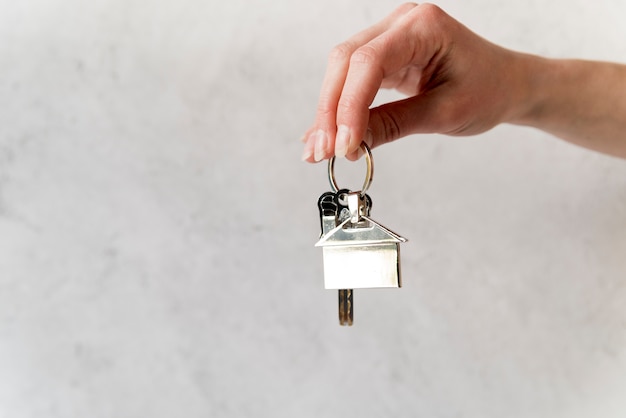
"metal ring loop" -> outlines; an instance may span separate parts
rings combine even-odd
[[[360,190],[362,197],[369,188],[371,184],[373,177],[373,159],[371,150],[365,142],[361,142],[361,147],[365,153],[367,167],[365,179],[361,191]],[[340,189],[337,184],[334,174],[334,170],[335,156],[330,158],[328,165],[328,177],[332,188],[334,192],[338,192]]]

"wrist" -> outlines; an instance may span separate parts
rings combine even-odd
[[[514,52],[513,64],[512,99],[507,116],[504,122],[519,125],[532,126],[536,127],[544,111],[552,89],[556,87],[556,82],[561,78],[557,75],[558,69],[556,61],[537,56]]]

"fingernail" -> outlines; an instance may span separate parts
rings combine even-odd
[[[366,143],[370,148],[372,147],[373,143],[373,134],[372,129],[368,128],[362,142]],[[361,158],[365,153],[365,152],[361,146],[361,144],[359,144],[359,148],[355,151],[357,151],[357,160]]]
[[[312,133],[305,141],[305,143],[303,153],[301,157],[302,161],[306,161],[310,159],[313,155],[315,143],[315,139],[313,134]]]
[[[317,162],[321,161],[326,155],[327,144],[328,142],[328,138],[326,134],[323,130],[318,130],[315,134],[315,143],[314,160]]]
[[[305,143],[307,142],[307,138],[308,138],[306,134],[302,136],[299,140],[300,142]]]
[[[335,156],[341,158],[345,157],[348,149],[350,138],[350,131],[348,127],[344,125],[339,125],[336,138],[335,149]]]
[[[311,157],[313,153],[310,146],[305,146],[304,150],[301,157],[302,161],[306,161]]]

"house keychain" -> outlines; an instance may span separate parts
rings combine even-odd
[[[370,148],[363,142],[361,146],[365,152],[367,168],[365,180],[361,190],[354,192],[347,189],[339,189],[334,176],[334,167],[335,157],[330,158],[328,166],[328,176],[333,191],[323,193],[318,201],[321,223],[321,236],[315,247],[323,247],[324,279],[326,289],[339,289],[339,325],[353,325],[353,288],[372,288],[401,287],[399,244],[408,240],[370,219],[372,200],[366,192],[371,184],[373,176],[373,160]]]

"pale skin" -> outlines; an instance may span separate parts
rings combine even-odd
[[[478,36],[434,5],[406,3],[375,25],[361,32],[334,48],[330,55],[321,91],[314,124],[302,138],[305,144],[302,159],[309,162],[318,162],[335,155],[353,160],[359,158],[361,140],[373,147],[413,134],[436,133],[458,136],[467,136],[482,133],[502,123],[535,127],[575,144],[610,155],[626,158],[626,65],[604,62],[550,59],[505,49]],[[393,88],[407,95],[406,99],[370,108],[377,93],[381,88]]]

